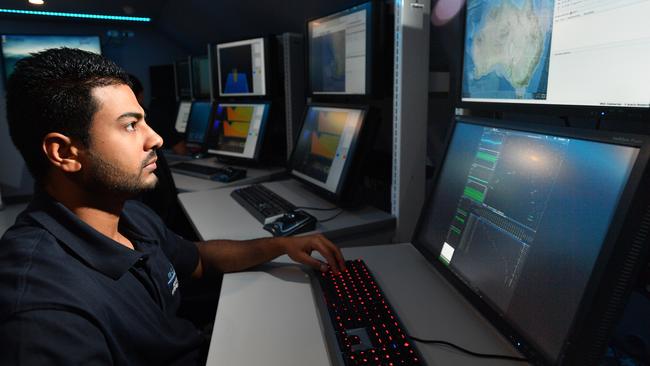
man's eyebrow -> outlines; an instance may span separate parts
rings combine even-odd
[[[126,112],[118,117],[117,120],[118,120],[126,118],[134,118],[138,120],[140,120],[145,118],[145,115],[141,113],[135,112]]]

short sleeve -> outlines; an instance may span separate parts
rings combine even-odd
[[[161,244],[161,248],[173,265],[180,280],[184,280],[189,278],[197,267],[199,259],[199,254],[198,249],[195,243],[187,240],[176,234],[165,226],[166,232],[166,240]]]

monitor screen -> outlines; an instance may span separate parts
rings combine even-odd
[[[597,260],[607,245],[606,238],[640,151],[638,146],[614,143],[614,139],[596,139],[532,131],[528,129],[513,129],[496,126],[489,121],[473,121],[458,117],[430,200],[425,203],[415,240],[416,245],[469,290],[549,361],[555,363],[567,341],[589,283],[597,269]]]
[[[462,102],[516,103],[584,106],[650,108],[650,40],[650,25],[646,15],[650,13],[650,2],[644,1],[632,2],[626,1],[592,2],[550,0],[517,2],[469,0],[467,4],[461,95]]]
[[[266,66],[265,43],[264,38],[258,38],[249,40],[227,43],[217,44],[216,49],[218,62],[219,96],[253,96],[257,95],[261,96],[266,94]]]
[[[179,99],[184,99],[188,100],[192,98],[191,91],[191,78],[190,63],[188,59],[184,59],[180,60],[177,60],[174,65],[175,78],[176,88],[176,92]]]
[[[312,94],[348,94],[365,95],[368,91],[371,47],[371,35],[372,3],[368,2],[325,17],[313,20],[308,23],[308,35],[309,77]]]
[[[207,56],[192,56],[191,61],[192,95],[193,99],[206,99],[210,98],[210,79],[209,62]]]
[[[291,158],[291,174],[333,194],[340,194],[345,179],[353,159],[362,126],[367,112],[365,108],[353,108],[347,107],[310,105],[307,109],[304,122]]]
[[[101,54],[100,36],[94,35],[1,35],[2,54],[3,60],[5,77],[9,77],[13,71],[16,63],[21,59],[28,56],[32,53],[40,52],[47,49],[64,47],[80,49],[94,53]]]
[[[193,144],[203,144],[205,141],[209,124],[212,107],[212,103],[208,101],[193,101],[191,107],[189,117],[186,128],[186,142]]]
[[[270,105],[267,103],[218,103],[215,107],[207,145],[209,153],[226,156],[254,160],[258,158],[260,149],[263,141]]]
[[[181,101],[179,105],[175,126],[176,131],[183,133],[185,132],[189,117],[191,108],[193,103],[189,101]]]

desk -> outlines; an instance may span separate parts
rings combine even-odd
[[[179,201],[199,236],[202,240],[219,239],[245,240],[262,237],[270,237],[272,234],[262,229],[262,224],[258,221],[229,195],[236,187],[228,187],[221,189],[206,191],[182,193],[178,195]],[[321,232],[341,246],[345,240],[353,240],[363,234],[364,239],[369,237],[375,240],[384,239],[379,242],[390,242],[395,224],[394,216],[370,206],[366,206],[352,211],[347,210],[333,220],[322,223],[318,223],[315,232]],[[322,199],[309,190],[301,183],[292,179],[263,183],[262,184],[298,207],[333,207],[333,204]],[[324,219],[333,216],[338,211],[311,211],[313,215],[320,219]]]
[[[226,183],[195,177],[181,173],[177,173],[172,170],[172,174],[176,188],[180,192],[188,192],[201,191],[228,187],[244,185],[266,181],[280,177],[285,173],[286,169],[278,166],[270,167],[249,167],[224,164],[218,161],[213,157],[208,158],[191,160],[184,160],[193,164],[217,167],[233,166],[247,170],[247,175],[245,178],[228,183]],[[181,161],[170,163],[170,168],[175,164]]]
[[[293,264],[288,257],[284,256],[250,271],[224,275],[208,358],[207,365],[267,365],[271,366],[300,365],[330,365],[327,348],[323,337],[321,321],[316,307],[310,279],[303,267]],[[477,352],[494,353],[521,357],[507,341],[441,276],[411,244],[397,244],[342,249],[347,259],[363,258],[398,314],[408,332],[417,337],[449,341]],[[416,344],[429,366],[446,365],[521,365],[522,363],[500,360],[478,359],[444,346]]]

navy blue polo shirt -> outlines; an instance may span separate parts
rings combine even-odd
[[[203,361],[205,338],[190,322],[176,316],[180,301],[179,281],[190,277],[198,262],[198,251],[195,244],[180,238],[168,229],[154,212],[139,202],[130,201],[125,204],[120,220],[120,232],[132,241],[136,250],[129,249],[101,234],[83,222],[67,208],[44,193],[38,193],[34,200],[2,238],[0,244],[0,364],[43,364],[82,365],[90,364],[139,365],[196,364]]]

